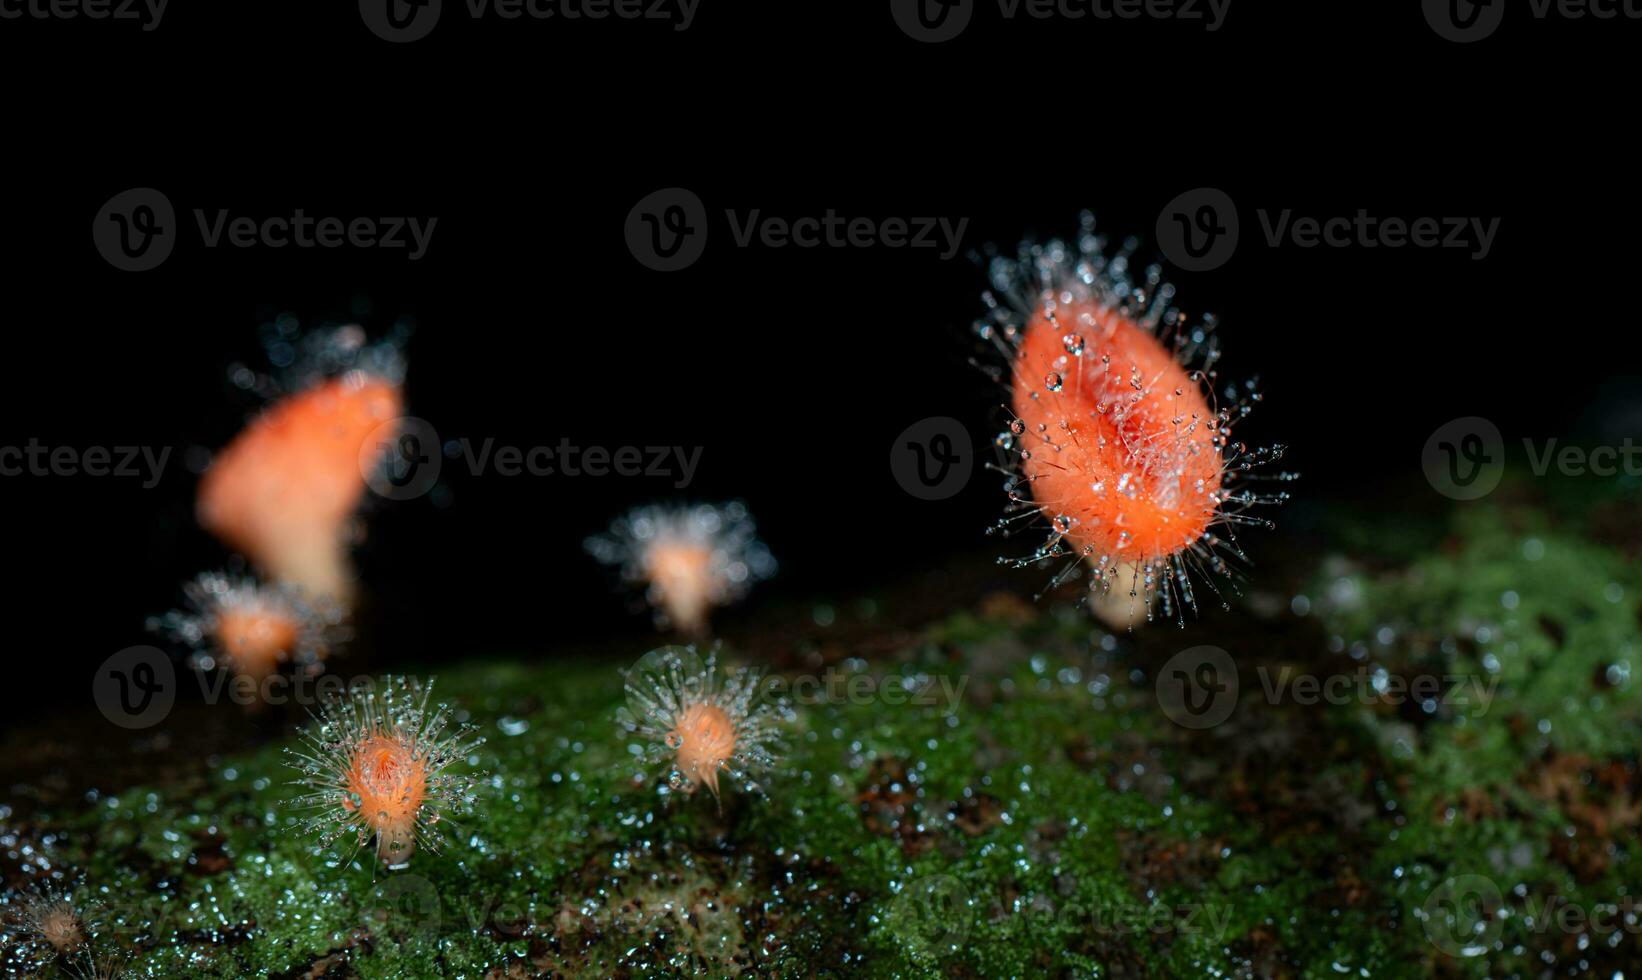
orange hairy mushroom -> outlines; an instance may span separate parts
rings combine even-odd
[[[1062,306],[1052,318],[1040,309],[1028,323],[1013,372],[1012,407],[1022,425],[1028,454],[1022,464],[1034,498],[1076,553],[1124,563],[1153,563],[1189,548],[1215,520],[1220,503],[1223,462],[1215,442],[1216,420],[1201,387],[1157,337],[1116,310],[1085,303]]]
[[[297,642],[299,626],[291,617],[267,610],[226,608],[216,615],[215,638],[222,652],[238,673],[259,681],[269,675],[279,663],[289,656]]]
[[[716,798],[719,794],[718,772],[736,750],[736,733],[734,724],[724,709],[712,703],[700,702],[686,706],[668,740],[677,744],[677,765],[691,789],[704,783]]]
[[[376,833],[378,857],[386,863],[401,864],[408,860],[415,848],[419,812],[427,792],[429,772],[425,759],[417,754],[411,745],[388,734],[377,734],[366,739],[353,752],[346,779],[347,796],[342,803],[344,809],[358,814],[364,825]]]
[[[374,376],[351,372],[280,400],[251,422],[217,457],[200,483],[197,510],[201,524],[226,544],[245,554],[273,579],[298,586],[311,595],[347,602],[353,589],[343,529],[367,489],[360,456],[375,429],[403,413],[399,386]]]
[[[713,603],[715,585],[711,546],[702,542],[664,540],[652,544],[643,556],[644,569],[654,598],[666,611],[672,622],[683,632],[699,635],[706,632],[707,614]]]

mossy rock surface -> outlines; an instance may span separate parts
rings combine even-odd
[[[4,811],[9,885],[46,865],[72,870],[81,895],[103,905],[99,944],[130,955],[129,976],[204,977],[864,976],[868,977],[1409,976],[1611,976],[1642,961],[1635,908],[1637,828],[1642,822],[1642,704],[1636,688],[1642,578],[1629,558],[1629,524],[1586,500],[1562,510],[1553,494],[1507,486],[1489,501],[1458,507],[1424,534],[1384,535],[1380,546],[1277,554],[1231,609],[1113,636],[1066,602],[952,592],[962,611],[908,618],[893,591],[727,642],[723,658],[834,684],[802,688],[782,770],[769,777],[765,799],[730,786],[720,807],[705,792],[683,797],[639,764],[613,720],[622,699],[621,657],[501,659],[440,667],[435,692],[488,738],[471,763],[484,772],[474,812],[443,825],[449,841],[394,873],[321,847],[295,828],[288,717],[267,722],[259,745],[154,769],[147,780],[68,800],[34,787]],[[1161,693],[1201,646],[1223,648],[1237,665],[1235,709],[1204,728]],[[1375,540],[1362,523],[1327,540]]]

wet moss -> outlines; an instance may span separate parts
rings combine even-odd
[[[1420,976],[1605,975],[1639,959],[1635,917],[1610,930],[1545,920],[1553,900],[1591,912],[1628,901],[1642,797],[1636,754],[1642,722],[1634,679],[1642,579],[1600,523],[1566,518],[1552,505],[1503,492],[1499,501],[1454,508],[1436,541],[1406,559],[1346,550],[1279,561],[1269,580],[1296,585],[1275,596],[1253,591],[1231,611],[1114,637],[1063,604],[996,595],[916,629],[882,621],[875,606],[849,607],[777,664],[798,703],[783,770],[767,781],[767,800],[730,787],[723,801],[678,795],[638,762],[614,725],[623,665],[606,661],[488,662],[441,669],[436,691],[488,737],[470,764],[485,773],[475,813],[443,828],[450,841],[397,873],[373,869],[369,852],[332,854],[298,833],[281,737],[165,779],[10,819],[8,848],[77,869],[107,908],[104,943],[131,952],[133,975],[210,977],[855,976],[879,977]],[[1179,726],[1160,705],[1158,680],[1180,650],[1209,643],[1234,654],[1242,691],[1228,719],[1205,729]],[[1297,676],[1345,677],[1341,704],[1296,697]],[[1429,676],[1435,697],[1394,694]],[[729,649],[731,659],[773,644],[768,637]]]

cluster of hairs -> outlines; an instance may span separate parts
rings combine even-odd
[[[1175,291],[1156,265],[1134,270],[1135,239],[1112,250],[1086,211],[1076,241],[1024,242],[1015,254],[990,256],[984,314],[973,327],[993,356],[976,362],[994,381],[1013,390],[1007,427],[996,437],[1009,505],[992,532],[1008,536],[1024,525],[1045,527],[1045,540],[1026,555],[999,560],[1023,568],[1059,564],[1047,587],[1053,589],[1088,567],[1092,603],[1132,623],[1140,612],[1182,622],[1184,609],[1198,609],[1197,580],[1220,595],[1220,582],[1233,589],[1247,559],[1237,539],[1238,527],[1272,525],[1249,510],[1285,501],[1288,494],[1257,492],[1252,483],[1295,480],[1295,474],[1256,472],[1283,457],[1283,445],[1255,449],[1235,440],[1232,429],[1261,400],[1256,381],[1220,386],[1215,317],[1192,318],[1175,305]],[[1176,536],[1140,535],[1123,527],[1141,500],[1158,528],[1176,527]],[[1151,367],[1153,356],[1174,366]],[[1134,362],[1148,360],[1144,373]]]
[[[298,393],[326,380],[356,376],[374,377],[396,385],[404,382],[407,364],[405,348],[414,330],[407,321],[396,322],[379,340],[371,341],[362,326],[353,322],[305,330],[297,317],[285,313],[262,326],[259,338],[269,367],[260,371],[240,361],[229,365],[229,380],[234,386],[267,401]]]
[[[239,676],[259,676],[277,664],[288,662],[307,673],[318,669],[331,651],[347,641],[350,635],[340,608],[328,599],[312,599],[290,585],[262,583],[252,576],[207,571],[183,586],[185,607],[149,619],[148,629],[190,649],[190,665],[205,672],[224,667]]]
[[[778,567],[768,548],[757,538],[756,526],[744,502],[734,501],[722,504],[650,505],[637,508],[615,519],[606,532],[586,539],[585,550],[601,563],[619,570],[623,582],[642,588],[659,627],[698,636],[706,635],[710,610],[743,598],[755,583],[772,577]]]
[[[704,661],[693,646],[667,646],[647,653],[625,674],[626,706],[617,711],[618,726],[629,736],[636,736],[640,761],[664,771],[667,786],[673,791],[690,795],[703,786],[719,799],[721,773],[749,794],[763,795],[762,776],[771,771],[781,750],[781,723],[792,720],[792,710],[785,701],[766,697],[757,668],[739,668],[719,674],[716,649],[709,651]]]
[[[80,897],[81,888],[38,881],[5,895],[0,913],[0,935],[4,940],[5,952],[0,968],[29,974],[46,970],[55,961],[70,975],[97,980],[111,980],[122,972],[125,955],[99,946],[107,930],[105,909],[97,900]]]
[[[471,810],[478,775],[452,772],[451,767],[467,759],[484,741],[470,724],[453,722],[448,706],[430,702],[432,684],[390,675],[379,686],[359,684],[324,704],[315,724],[303,732],[301,746],[286,750],[306,792],[289,805],[309,812],[302,825],[326,847],[345,837],[355,840],[355,853],[374,838],[378,862],[389,868],[403,868],[418,847],[436,853],[443,837],[438,825],[448,816]]]

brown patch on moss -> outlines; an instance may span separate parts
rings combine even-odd
[[[1481,787],[1471,786],[1462,790],[1454,800],[1440,800],[1434,808],[1433,817],[1437,822],[1445,822],[1448,818],[1450,808],[1467,823],[1475,823],[1498,816],[1498,809],[1491,794]]]
[[[1557,807],[1578,832],[1572,837],[1557,833],[1550,841],[1551,854],[1572,871],[1578,879],[1585,883],[1600,878],[1610,867],[1613,850],[1636,836],[1637,827],[1642,824],[1642,789],[1634,763],[1615,760],[1596,760],[1586,755],[1548,750],[1521,778],[1522,786],[1533,796]]]
[[[1080,733],[1074,733],[1062,747],[1067,759],[1080,770],[1086,772],[1093,769],[1099,758],[1098,752],[1087,737]]]
[[[904,761],[890,757],[880,757],[871,764],[861,789],[854,798],[864,826],[871,833],[894,838],[908,857],[927,851],[934,843],[933,836],[923,824],[918,796]]]
[[[370,951],[373,946],[372,938],[368,930],[360,928],[353,931],[344,945],[324,953],[305,964],[284,972],[269,974],[269,980],[350,980],[357,975],[350,965],[351,957],[355,950]]]
[[[597,975],[617,978],[655,975],[658,964],[684,975],[736,976],[765,974],[773,963],[809,958],[817,962],[843,962],[849,949],[846,923],[859,897],[838,891],[836,869],[823,860],[785,860],[750,840],[731,841],[722,838],[700,847],[680,843],[609,845],[598,848],[559,887],[565,897],[550,919],[520,926],[530,935],[527,963],[535,972],[520,973],[517,961],[492,972],[492,977]]]
[[[1117,833],[1116,841],[1123,872],[1136,895],[1154,894],[1171,885],[1186,884],[1195,888],[1203,881],[1212,879],[1218,870],[1220,850],[1225,846],[1222,838],[1199,838],[1193,839],[1153,838],[1134,831],[1122,830]]]
[[[195,833],[196,846],[187,860],[187,872],[197,876],[206,877],[221,874],[233,865],[232,859],[228,856],[224,848],[226,840],[221,833],[214,830]]]
[[[1275,931],[1269,927],[1262,925],[1254,928],[1243,938],[1231,944],[1230,948],[1236,958],[1240,960],[1243,968],[1236,976],[1241,977],[1257,977],[1269,980],[1291,980],[1298,975],[1295,969],[1288,961],[1282,945]]]
[[[973,837],[981,835],[1002,822],[1003,804],[996,798],[982,792],[953,802],[949,810],[949,818],[953,826],[968,836]]]

